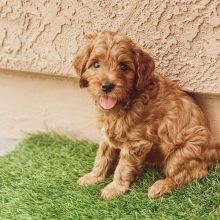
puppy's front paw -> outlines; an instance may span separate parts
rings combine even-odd
[[[129,188],[124,186],[119,185],[114,182],[113,182],[109,184],[101,191],[101,197],[104,199],[111,199],[117,196],[126,192],[126,190],[127,192]]]
[[[103,177],[97,177],[95,174],[91,172],[91,173],[86,174],[82,177],[79,178],[77,182],[79,185],[90,185],[97,184],[105,180],[104,179]]]

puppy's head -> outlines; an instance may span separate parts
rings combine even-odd
[[[104,110],[110,110],[122,107],[129,99],[132,93],[145,89],[150,81],[151,75],[155,67],[153,59],[147,53],[143,51],[131,41],[128,37],[112,32],[105,31],[97,34],[88,35],[86,38],[84,48],[76,57],[74,61],[74,67],[80,78],[80,87],[88,87],[90,93],[99,107]]]

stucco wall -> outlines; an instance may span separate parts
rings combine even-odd
[[[152,54],[156,61],[157,69],[166,75],[173,79],[180,80],[180,85],[184,87],[186,90],[209,93],[220,93],[220,7],[219,0],[142,0],[126,0],[122,1],[116,0],[111,1],[95,0],[55,0],[51,1],[47,0],[0,0],[0,67],[5,68],[28,71],[73,76],[74,74],[71,64],[75,53],[80,49],[85,34],[106,29],[126,33]]]

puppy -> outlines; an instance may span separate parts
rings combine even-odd
[[[96,105],[98,113],[98,127],[102,133],[102,137],[94,164],[93,170],[79,179],[78,183],[82,185],[97,184],[105,180],[107,175],[117,161],[117,166],[115,170],[113,181],[104,188],[101,193],[102,198],[109,199],[126,192],[132,184],[136,180],[142,169],[146,164],[160,169],[164,174],[165,178],[157,181],[148,189],[148,197],[153,198],[160,197],[171,190],[181,186],[189,182],[194,179],[199,179],[207,175],[209,167],[217,162],[219,158],[219,145],[216,145],[211,134],[208,123],[203,113],[199,107],[192,99],[173,82],[165,78],[155,71],[155,63],[151,56],[140,48],[127,37],[113,32],[105,31],[100,33],[88,35],[82,52],[77,55],[74,61],[74,67],[80,78],[79,82],[81,87],[87,87]]]

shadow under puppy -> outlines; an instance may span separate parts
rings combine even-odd
[[[154,61],[149,54],[143,51],[126,36],[113,32],[106,31],[96,34],[87,35],[83,50],[77,55],[74,61],[74,67],[77,73],[80,77],[80,87],[87,87],[96,105],[98,113],[98,127],[102,133],[102,137],[95,161],[93,170],[79,179],[78,184],[83,185],[96,184],[103,181],[115,162],[118,161],[114,175],[113,182],[107,185],[101,192],[101,196],[107,200],[127,191],[131,185],[137,178],[144,165],[148,165],[156,167],[163,171],[165,178],[157,181],[148,189],[148,197],[153,198],[159,197],[173,189],[179,187],[187,183],[193,179],[198,179],[207,175],[209,167],[217,162],[219,158],[219,146],[214,141],[207,121],[203,113],[199,107],[192,99],[173,82],[167,79],[154,71],[155,66]]]

